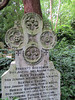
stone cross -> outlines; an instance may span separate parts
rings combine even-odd
[[[7,45],[14,50],[15,50],[15,61],[11,62],[9,70],[5,72],[2,76],[2,99],[7,98],[10,100],[11,100],[15,97],[18,97],[19,99],[20,100],[60,100],[60,73],[55,69],[52,61],[49,61],[49,50],[53,48],[55,46],[56,42],[56,37],[54,33],[50,30],[48,28],[44,27],[42,19],[38,14],[34,13],[28,13],[24,15],[21,21],[21,24],[20,22],[16,22],[13,28],[9,29],[6,34],[5,39]]]

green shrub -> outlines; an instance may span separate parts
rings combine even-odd
[[[63,38],[65,38],[65,42],[66,40],[68,44],[73,44],[71,45],[75,44],[75,30],[73,28],[72,29],[70,25],[61,25],[63,26],[59,26],[57,30],[57,34],[56,32],[57,36],[58,42],[62,41]]]
[[[19,98],[14,97],[13,100],[19,100]],[[10,100],[7,98],[5,99],[0,99],[1,100]]]
[[[63,48],[59,48],[59,44],[58,47],[57,45],[55,49],[54,47],[54,49],[50,51],[50,60],[53,61],[55,66],[58,71],[59,69],[59,71],[61,74],[61,100],[74,100],[75,95],[74,92],[75,87],[74,86],[74,81],[75,73],[74,75],[75,69],[75,46],[71,45],[68,46]]]

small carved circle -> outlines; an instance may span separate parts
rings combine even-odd
[[[8,46],[13,49],[21,49],[23,45],[23,42],[24,38],[22,33],[16,28],[11,28],[11,29],[7,31],[5,38],[5,41]]]
[[[31,62],[35,62],[39,60],[40,56],[40,52],[39,48],[38,48],[35,46],[31,46],[27,48],[25,52],[25,57],[27,61]]]
[[[40,39],[41,42],[44,48],[48,48],[48,49],[52,48],[52,47],[55,42],[55,38],[54,34],[50,31],[46,31],[42,33]]]

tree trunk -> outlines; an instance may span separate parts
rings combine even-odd
[[[53,24],[52,13],[52,6],[53,0],[50,0],[50,14],[51,26],[52,31],[53,29]]]
[[[55,31],[57,26],[59,14],[60,8],[61,0],[59,0],[58,10],[56,22],[55,27]]]
[[[40,4],[40,0],[23,0],[24,8],[24,13],[26,13],[33,12],[38,14],[42,17],[41,7]]]
[[[52,23],[52,0],[50,0],[50,19]]]
[[[2,9],[8,4],[9,0],[3,0],[0,4],[0,11]]]

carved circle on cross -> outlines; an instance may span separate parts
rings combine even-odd
[[[15,50],[18,49],[22,49],[23,45],[24,36],[23,36],[22,32],[17,29],[18,28],[12,27],[14,28],[9,29],[6,34],[5,37],[5,41],[9,48],[11,48]]]
[[[28,34],[34,35],[38,34],[40,29],[42,30],[43,25],[42,18],[40,17],[41,16],[35,13],[28,13],[24,15],[22,19],[22,23],[21,21],[23,29],[26,31],[27,29]]]
[[[40,59],[41,55],[40,49],[36,46],[32,45],[28,47],[27,47],[24,54],[25,60],[31,63],[35,63],[36,62]]]
[[[43,48],[47,49],[51,49],[55,46],[56,42],[56,37],[51,30],[47,30],[43,31],[40,37],[41,45],[42,43]]]

